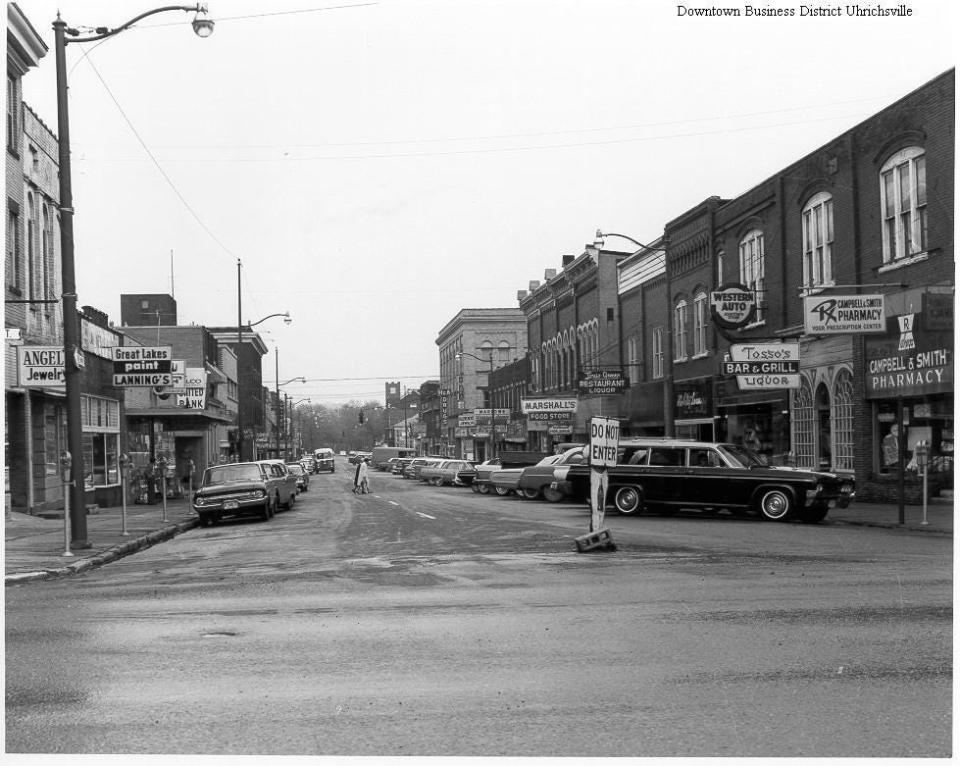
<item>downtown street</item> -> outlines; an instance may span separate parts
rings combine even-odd
[[[709,514],[672,517],[606,515],[618,550],[576,554],[573,540],[589,528],[588,506],[479,495],[459,487],[432,487],[374,471],[371,495],[351,494],[352,467],[337,457],[337,473],[316,475],[292,508],[269,521],[237,520],[189,532],[80,575],[6,587],[6,749],[7,753],[248,754],[391,756],[831,756],[946,757],[951,754],[952,620],[952,536],[837,524],[774,523]]]

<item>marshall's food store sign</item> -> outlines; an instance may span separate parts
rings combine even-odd
[[[577,408],[577,398],[557,398],[521,399],[521,412],[527,417],[527,430],[532,431],[545,431],[555,434],[570,433],[573,427],[574,418]]]

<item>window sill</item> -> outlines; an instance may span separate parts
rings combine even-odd
[[[742,329],[747,330],[753,329],[765,326],[766,322],[765,318],[760,320],[753,322],[744,326]]]
[[[828,283],[826,282],[813,285],[805,285],[802,290],[804,296],[809,296],[821,294],[825,290],[835,286],[835,282],[832,281]]]
[[[930,258],[931,254],[929,250],[898,259],[884,264],[877,269],[877,273],[882,274],[924,261]]]
[[[705,351],[694,355],[689,359],[693,360],[705,358],[710,356],[711,351]]]
[[[684,357],[676,358],[673,361],[674,364],[683,363],[689,360],[689,358],[685,356]]]

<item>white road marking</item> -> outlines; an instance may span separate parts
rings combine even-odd
[[[389,503],[393,505],[397,506],[401,505],[398,502],[394,501],[388,501]]]
[[[432,516],[421,512],[417,512],[417,516],[418,515],[422,517],[434,520],[437,518]]]

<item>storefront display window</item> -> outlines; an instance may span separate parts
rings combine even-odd
[[[903,440],[904,468],[908,476],[918,471],[915,454],[917,444],[921,441],[927,442],[930,448],[928,468],[930,475],[937,475],[952,485],[954,443],[953,430],[953,402],[949,395],[903,400],[903,426],[898,428],[896,421],[896,401],[879,401],[876,410],[875,460],[880,473],[895,475],[899,468],[898,444]]]
[[[82,438],[85,475],[85,483],[87,487],[110,485],[120,483],[118,459],[119,434],[99,433],[84,433]]]

